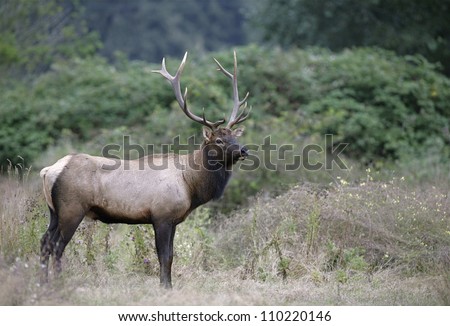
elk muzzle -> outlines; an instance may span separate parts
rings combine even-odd
[[[240,158],[238,159],[243,160],[249,155],[247,147],[243,146],[242,146],[240,150]]]

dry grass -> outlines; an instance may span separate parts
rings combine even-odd
[[[159,287],[159,280],[155,277],[135,273],[123,274],[105,272],[101,275],[81,273],[77,275],[71,274],[78,268],[72,268],[71,272],[64,275],[62,279],[45,286],[37,286],[35,274],[28,270],[13,273],[7,269],[0,272],[2,278],[7,281],[3,283],[0,298],[1,305],[440,305],[445,304],[440,296],[435,294],[439,277],[401,277],[393,271],[378,272],[372,276],[370,282],[366,277],[355,278],[345,284],[329,281],[318,284],[309,277],[304,277],[285,281],[260,282],[252,279],[241,280],[238,270],[212,272],[198,271],[176,275],[175,288],[171,291],[165,291]]]
[[[377,183],[367,180],[359,184],[349,185],[341,179],[338,186],[325,188],[309,185],[297,186],[278,198],[256,197],[250,207],[219,218],[212,218],[209,208],[200,209],[179,227],[175,241],[174,290],[166,292],[159,287],[157,264],[151,227],[118,225],[110,226],[98,223],[83,223],[65,252],[63,275],[46,285],[39,284],[39,240],[48,222],[46,209],[37,180],[19,181],[15,176],[0,181],[0,191],[4,194],[0,206],[0,278],[4,280],[0,286],[0,305],[367,305],[450,305],[450,204],[447,190],[429,186],[412,189],[399,180],[388,183]]]

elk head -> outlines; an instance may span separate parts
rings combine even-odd
[[[202,145],[202,149],[206,154],[210,162],[214,162],[213,166],[218,164],[220,166],[225,165],[226,168],[230,168],[236,162],[248,156],[248,151],[246,147],[239,144],[237,138],[241,136],[244,130],[242,127],[232,128],[247,119],[249,115],[250,110],[246,111],[248,92],[242,100],[239,98],[237,76],[237,64],[236,51],[234,51],[234,72],[230,74],[215,58],[214,60],[218,66],[217,70],[222,72],[225,76],[231,79],[233,91],[233,106],[231,114],[225,127],[220,127],[227,121],[223,119],[213,122],[206,119],[204,111],[202,117],[194,114],[189,108],[187,104],[187,87],[183,93],[181,92],[180,79],[187,60],[187,51],[176,73],[173,77],[167,70],[164,57],[161,70],[156,70],[152,71],[160,74],[169,81],[173,89],[178,103],[183,112],[192,120],[203,125],[203,133],[204,139]]]

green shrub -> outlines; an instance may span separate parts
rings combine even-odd
[[[322,49],[295,50],[285,51],[277,49],[269,50],[257,47],[248,47],[240,50],[242,76],[241,80],[244,88],[250,90],[255,111],[254,117],[264,119],[260,111],[273,115],[302,116],[295,131],[308,134],[314,133],[335,135],[335,141],[349,143],[346,154],[365,163],[386,159],[391,160],[402,159],[420,156],[425,158],[431,147],[443,152],[442,157],[447,161],[450,156],[448,148],[450,138],[448,122],[450,118],[450,80],[443,75],[437,72],[437,67],[420,56],[397,56],[391,52],[374,48],[360,48],[335,53]]]
[[[17,155],[21,155],[29,162],[34,160],[41,151],[54,144],[61,138],[65,130],[69,131],[77,141],[84,142],[99,134],[103,127],[108,129],[123,126],[130,126],[147,121],[145,119],[151,112],[159,107],[170,106],[172,99],[167,96],[168,92],[161,81],[154,83],[156,76],[150,75],[149,70],[145,65],[130,65],[126,72],[117,70],[100,59],[77,61],[63,65],[54,65],[52,72],[42,76],[35,81],[31,88],[19,87],[3,93],[0,114],[1,135],[0,140],[0,157],[2,164],[8,158],[14,161]]]
[[[380,168],[396,165],[396,169],[410,170],[415,179],[426,180],[436,176],[448,175],[447,165],[450,157],[450,137],[448,131],[450,92],[450,81],[436,71],[435,67],[419,56],[399,57],[390,52],[377,49],[354,49],[336,53],[321,49],[291,50],[271,49],[252,45],[237,49],[238,54],[240,94],[250,91],[249,105],[252,109],[251,118],[245,122],[246,131],[242,139],[243,143],[260,145],[269,134],[277,145],[292,144],[295,150],[287,159],[299,154],[304,146],[310,143],[323,145],[324,134],[333,134],[334,145],[341,142],[349,144],[344,153],[357,171],[360,165],[373,164]],[[192,135],[201,136],[200,126],[186,118],[180,111],[170,88],[160,75],[149,73],[160,66],[122,60],[114,66],[99,57],[52,65],[52,70],[36,79],[30,86],[18,83],[13,88],[0,91],[0,165],[19,162],[19,154],[29,165],[38,162],[39,166],[52,163],[55,155],[71,149],[100,155],[103,146],[111,142],[121,144],[123,135],[130,135],[132,142],[143,145],[155,144],[155,150],[160,151],[162,143],[170,144],[175,136],[180,135],[184,139]],[[210,57],[215,56],[228,70],[233,67],[231,51],[210,54],[205,58],[189,58],[182,80],[182,87],[189,86],[188,100],[194,112],[200,114],[203,106],[210,120],[227,117],[232,106],[232,91],[230,81],[217,71]],[[237,178],[232,179],[221,206],[233,208],[245,202],[247,197],[261,191],[283,190],[289,184],[305,181],[329,183],[346,171],[308,171],[303,168],[289,172],[284,169],[284,161],[274,152],[271,161],[278,167],[275,172],[262,167],[254,171],[240,171]],[[169,72],[174,72],[181,58],[167,59]],[[255,154],[262,161],[261,147]],[[324,152],[316,158],[322,161]]]
[[[450,116],[449,104],[450,94],[450,81],[435,71],[435,67],[419,56],[399,57],[390,52],[372,49],[358,49],[345,51],[335,56],[329,56],[328,63],[319,66],[316,73],[326,91],[321,98],[311,101],[305,109],[315,120],[312,124],[314,131],[334,134],[336,141],[350,143],[347,154],[366,162],[383,159],[394,160],[422,156],[431,148],[443,149],[443,158],[448,160],[450,152],[443,147],[449,144],[450,139],[446,133]]]

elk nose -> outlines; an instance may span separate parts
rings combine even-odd
[[[245,157],[244,158],[248,156],[249,155],[248,153],[248,149],[244,146],[242,146],[240,152],[241,150],[241,157]]]

